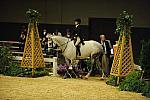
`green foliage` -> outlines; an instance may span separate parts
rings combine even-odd
[[[141,78],[142,73],[138,71],[133,71],[133,72],[129,74],[123,82],[119,85],[119,89],[122,91],[131,91],[138,92],[142,92],[143,87],[145,84],[145,80],[144,82]]]
[[[37,22],[39,18],[40,14],[37,10],[31,9],[29,9],[26,13],[27,16],[30,22]]]
[[[148,41],[144,41],[143,39],[142,43],[142,47],[140,52],[140,56],[139,63],[143,70],[144,69],[149,69],[150,67],[150,38]]]
[[[129,34],[131,33],[130,29],[131,31],[131,27],[133,24],[133,16],[128,14],[128,12],[127,11],[123,11],[117,19],[116,23],[117,27],[116,29],[116,33],[119,33],[120,35],[119,40],[119,44],[121,42],[121,38],[123,35],[123,33],[126,39],[125,42],[127,45],[129,42]]]
[[[36,71],[35,74],[37,77],[44,76],[49,76],[49,71],[47,70],[38,70],[40,71]]]
[[[144,71],[143,78],[150,78],[150,39],[147,41],[142,40],[142,45],[140,53],[139,64],[142,68]]]
[[[22,68],[18,66],[20,65],[16,62],[12,62],[7,69],[5,73],[5,75],[12,76],[17,76],[22,73]]]
[[[129,15],[127,11],[123,11],[117,19],[116,23],[117,27],[116,32],[118,33],[122,33],[124,30],[129,29],[130,29],[130,28],[133,24],[133,15]]]
[[[145,86],[143,87],[142,94],[143,95],[150,98],[150,82],[146,82]]]
[[[29,70],[21,68],[19,64],[18,63],[13,61],[13,57],[11,52],[9,48],[10,47],[2,46],[4,47],[0,47],[0,74],[11,76],[32,76],[32,71],[31,69]],[[38,69],[35,71],[35,76],[37,77],[42,76],[49,75],[49,71],[48,70]]]
[[[116,86],[117,84],[116,83],[117,79],[118,78],[112,75],[111,74],[107,80],[106,79],[106,84]]]
[[[35,72],[35,76],[34,77],[47,76],[49,76],[49,71],[44,69],[38,68],[40,69],[36,69]],[[32,69],[23,69],[21,74],[19,74],[19,76],[24,77],[31,77],[32,75]]]
[[[9,48],[10,47],[5,46],[1,46],[3,47],[0,47],[0,74],[2,74],[12,76],[16,76],[22,72],[21,68],[17,66],[19,66],[19,64],[13,61],[14,57],[13,59],[12,53]]]
[[[8,67],[12,64],[13,58],[12,53],[10,51],[9,47],[3,46],[1,47],[0,48],[0,74],[6,74],[6,71],[10,68]]]
[[[91,60],[86,60],[85,63],[87,69],[91,69]]]

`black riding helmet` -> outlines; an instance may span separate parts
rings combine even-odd
[[[74,21],[78,22],[80,24],[81,23],[81,19],[77,18],[79,19],[75,19]]]

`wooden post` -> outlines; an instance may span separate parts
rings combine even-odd
[[[31,40],[32,44],[31,42],[32,47],[31,45],[32,51],[32,76],[33,78],[35,74],[34,63],[34,27],[32,27],[31,30],[31,38],[32,38]]]
[[[117,81],[116,85],[119,85],[120,79],[119,75],[118,77],[117,75]]]
[[[32,77],[36,76],[35,75],[35,68],[32,68]]]

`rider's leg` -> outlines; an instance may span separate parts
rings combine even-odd
[[[75,43],[75,46],[78,46],[81,41],[81,40],[78,36],[77,39]]]
[[[76,47],[76,55],[77,55],[81,56],[80,47],[78,44]]]
[[[77,39],[76,43],[75,41],[76,53],[76,57],[77,55],[81,56],[80,48],[80,44],[81,40],[78,36]]]

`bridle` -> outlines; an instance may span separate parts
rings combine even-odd
[[[65,43],[57,47],[61,47],[65,45],[66,45],[63,51],[61,52],[64,53],[65,49],[66,51],[67,46],[70,41],[69,42],[69,38],[68,37],[68,41]],[[52,38],[52,42],[54,43],[53,40]]]

